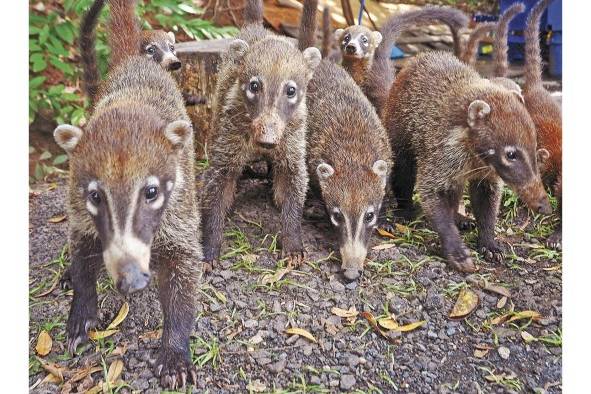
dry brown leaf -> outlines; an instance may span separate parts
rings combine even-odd
[[[106,330],[111,330],[115,328],[127,317],[129,310],[129,305],[126,301],[124,303],[120,309],[119,313],[109,325]]]
[[[383,229],[378,227],[377,230],[378,234],[383,237],[391,238],[392,239],[396,239],[396,237],[394,235],[387,231]]]
[[[377,321],[379,325],[383,328],[387,330],[396,330],[399,328],[399,324],[391,317],[385,317],[387,318],[382,318]]]
[[[348,309],[350,310],[346,310],[336,307],[331,308],[331,313],[332,313],[337,316],[343,318],[347,318],[356,317],[358,314],[358,312],[354,306],[350,308]]]
[[[97,340],[105,338],[113,335],[118,332],[120,331],[116,329],[109,329],[111,330],[97,331],[90,331],[88,335],[90,339],[95,340]]]
[[[372,250],[384,250],[392,248],[396,246],[395,244],[389,243],[383,243],[385,244],[380,244],[373,247],[372,246]]]
[[[140,335],[139,338],[139,339],[146,340],[156,340],[161,338],[162,334],[162,329],[156,329],[158,330],[149,331]]]
[[[262,284],[265,285],[269,284],[273,284],[281,280],[285,275],[291,271],[291,268],[283,268],[278,270],[274,273],[272,274],[265,274],[262,278]]]
[[[493,292],[502,296],[509,298],[511,297],[511,291],[506,288],[501,286],[493,285],[487,283],[483,288],[484,290],[488,291]]]
[[[393,338],[389,336],[387,332],[381,329],[380,328],[374,316],[369,312],[362,312],[358,315],[367,320],[371,327],[379,334],[390,342],[392,343],[396,343],[398,341]]]
[[[407,226],[403,225],[399,223],[395,223],[395,227],[398,232],[406,234],[407,233],[411,231],[411,229]]]
[[[459,319],[467,317],[471,313],[476,309],[479,303],[479,299],[478,294],[471,290],[467,288],[463,288],[460,292],[458,296],[457,300],[452,310],[449,315],[450,318],[455,319]]]
[[[58,378],[59,378],[60,384],[64,380],[63,376],[63,372],[67,370],[66,368],[59,365],[55,363],[51,363],[44,360],[38,357],[35,358],[40,362],[40,363],[43,368],[48,372]]]
[[[102,392],[102,383],[100,383],[95,386],[88,390],[87,390],[85,394],[97,394]]]
[[[506,305],[508,298],[504,296],[502,297],[501,297],[497,303],[497,308],[500,309],[504,308],[505,304]]]
[[[44,330],[42,330],[39,334],[37,342],[35,349],[37,353],[41,356],[45,356],[50,353],[50,352],[52,348],[52,339],[48,332]]]
[[[214,289],[213,291],[216,298],[224,304],[227,302],[227,299],[224,293],[221,292]]]
[[[526,311],[522,311],[515,313],[511,316],[507,322],[510,322],[522,319],[530,319],[539,320],[541,317],[540,313],[535,311],[527,310]]]
[[[561,269],[561,265],[557,265],[555,266],[543,268],[541,268],[545,271],[549,272],[556,271]]]
[[[59,377],[50,373],[45,376],[45,377],[41,382],[41,384],[48,383],[54,384],[58,384],[62,383],[62,381]]]
[[[109,383],[115,383],[119,378],[123,370],[124,365],[122,360],[121,359],[117,359],[113,361],[109,367],[107,375],[107,379]]]
[[[286,333],[292,335],[298,335],[306,338],[316,343],[317,341],[311,333],[306,330],[305,329],[292,327],[285,330]]]
[[[531,334],[526,331],[521,331],[521,336],[523,340],[527,343],[533,342],[539,340]]]
[[[400,326],[395,330],[397,331],[406,332],[411,331],[424,325],[426,322],[424,319],[423,321],[419,321],[404,325]]]
[[[474,357],[480,358],[484,358],[489,352],[489,349],[475,349],[474,352]]]
[[[247,386],[246,387],[249,392],[263,392],[267,389],[266,388],[265,384],[263,383],[258,379],[257,378],[256,380],[249,382]]]
[[[78,370],[67,382],[74,383],[84,379],[88,376],[92,374],[103,370],[101,366],[90,366],[92,367],[88,367]]]
[[[65,215],[60,215],[52,217],[49,220],[48,218],[48,222],[53,223],[58,223],[62,222],[66,220],[67,216],[64,214]]]

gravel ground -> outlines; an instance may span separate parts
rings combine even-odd
[[[449,269],[439,257],[437,237],[422,220],[397,228],[393,239],[374,235],[371,250],[362,279],[348,284],[339,272],[339,260],[332,251],[336,240],[317,200],[311,198],[305,208],[303,228],[309,263],[279,279],[277,274],[282,266],[275,240],[279,229],[277,209],[273,205],[268,180],[241,180],[234,210],[227,221],[223,258],[217,270],[203,278],[196,315],[197,319],[192,340],[194,361],[198,364],[198,386],[186,388],[188,392],[336,392],[340,391],[425,393],[534,392],[560,392],[562,359],[561,338],[562,310],[561,253],[544,248],[544,237],[550,233],[557,217],[532,217],[508,192],[496,233],[510,251],[501,266],[478,259],[479,273],[468,277]],[[67,219],[55,224],[48,220],[64,214],[65,184],[61,183],[34,185],[30,198],[30,356],[29,383],[34,393],[81,392],[93,387],[98,390],[119,358],[123,363],[123,372],[112,386],[113,392],[160,392],[158,379],[153,376],[149,361],[158,347],[157,330],[163,323],[154,287],[126,298],[115,292],[105,275],[99,281],[99,328],[107,327],[126,300],[131,310],[115,335],[92,343],[73,358],[65,352],[65,323],[72,296],[54,284],[69,261],[61,256],[67,237]],[[425,320],[425,325],[409,332],[389,331],[384,338],[361,317],[341,318],[330,310],[335,307],[369,312],[377,318],[392,316],[400,325]],[[58,364],[66,382],[59,383],[39,382],[48,375],[34,354],[38,336],[43,328],[53,337],[52,351],[41,360]],[[481,299],[478,308],[464,320],[452,320],[448,316],[462,288],[471,288]],[[537,311],[542,317],[494,324],[494,318],[510,311]],[[505,303],[500,294],[482,289],[483,281],[508,289],[512,295]],[[316,342],[284,332],[289,327],[303,328],[313,335]],[[467,242],[473,248],[476,234],[474,230],[463,233]],[[92,375],[73,374],[98,365]]]

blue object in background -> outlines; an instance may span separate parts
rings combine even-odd
[[[399,59],[404,57],[404,53],[402,50],[395,46],[392,47],[390,58],[393,59]]]

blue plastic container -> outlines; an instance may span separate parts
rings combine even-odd
[[[549,71],[552,76],[558,77],[562,77],[562,31],[551,32],[549,47]]]

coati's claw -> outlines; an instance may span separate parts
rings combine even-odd
[[[80,318],[70,317],[68,321],[67,328],[68,338],[67,345],[67,349],[70,354],[75,354],[76,350],[79,345],[88,342],[88,334],[89,330],[95,327],[98,321],[94,318]]]
[[[65,270],[60,279],[60,288],[66,291],[72,290],[72,282],[70,270],[69,268]]]
[[[305,256],[304,252],[295,252],[289,253],[285,252],[283,258],[287,258],[287,264],[288,268],[293,269],[298,268],[302,265],[305,260]]]
[[[456,215],[456,225],[459,231],[470,231],[476,228],[476,224],[474,220],[462,214],[458,213]]]
[[[554,249],[558,250],[562,250],[562,232],[563,231],[559,230],[550,235],[546,242],[546,245],[551,248]]]
[[[190,384],[197,384],[197,378],[195,366],[192,364],[187,354],[182,351],[167,349],[161,351],[155,362],[155,375],[160,378],[161,387],[172,389],[172,390],[184,388],[188,380]]]
[[[502,263],[504,260],[504,248],[500,244],[496,243],[489,245],[481,245],[479,248],[479,252],[484,256],[486,260],[496,263]]]
[[[383,230],[391,234],[395,234],[396,229],[394,224],[386,221],[384,221],[378,225],[378,228]]]
[[[476,272],[477,269],[467,249],[460,247],[459,249],[446,254],[446,258],[449,263],[456,269],[461,272],[470,273]]]

